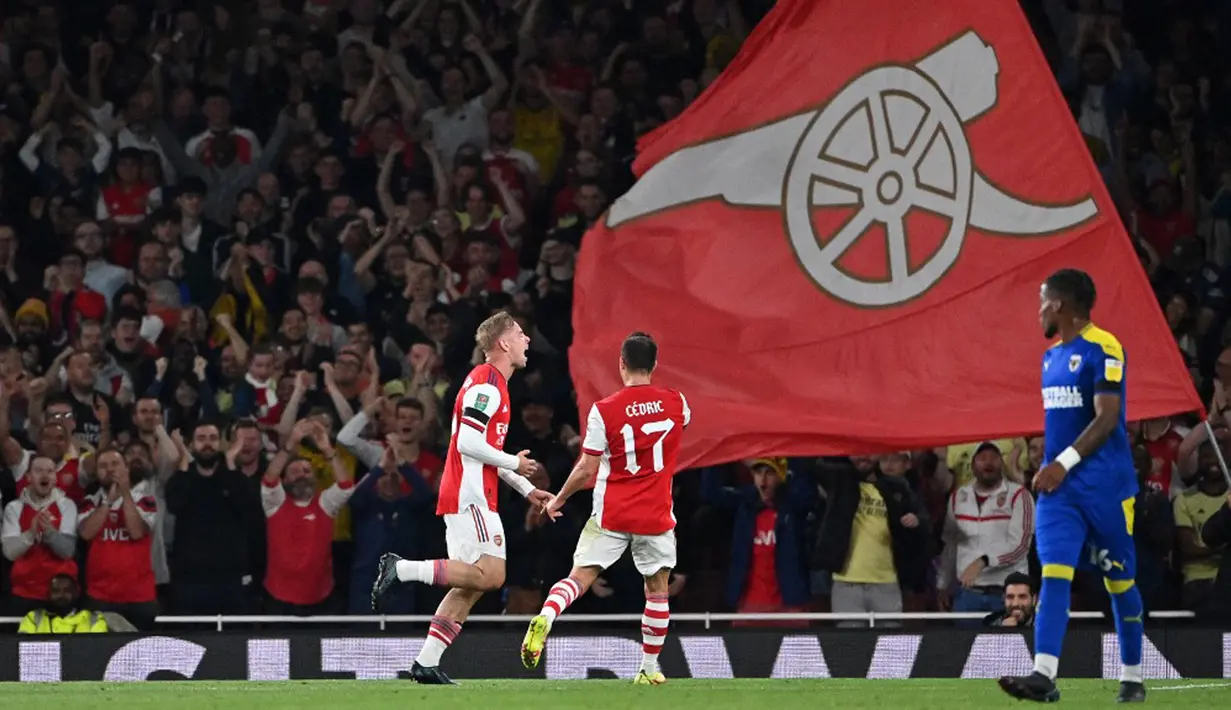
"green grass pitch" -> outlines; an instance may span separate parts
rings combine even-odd
[[[457,687],[422,687],[407,681],[174,682],[112,683],[8,684],[0,692],[10,708],[69,707],[78,710],[109,707],[118,710],[191,710],[253,708],[264,710],[305,710],[343,708],[381,709],[540,710],[596,708],[684,710],[776,710],[844,708],[878,708],[882,710],[977,710],[1030,706],[1005,697],[991,680],[674,680],[660,687],[633,686],[625,681],[469,681]],[[1231,681],[1195,680],[1151,682],[1148,705],[1153,708],[1211,708],[1231,705]],[[1113,707],[1117,682],[1102,680],[1061,680],[1061,705],[1074,708]]]

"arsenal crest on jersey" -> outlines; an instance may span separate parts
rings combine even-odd
[[[997,499],[997,506],[1002,507],[1006,504],[1007,498],[1007,493],[1001,493]]]

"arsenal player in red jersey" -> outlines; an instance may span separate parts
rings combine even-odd
[[[634,683],[655,685],[667,682],[657,664],[669,623],[668,586],[670,573],[676,562],[672,486],[683,429],[688,425],[692,414],[682,393],[650,383],[657,359],[657,345],[650,335],[635,331],[622,344],[619,367],[624,388],[593,405],[590,411],[580,459],[560,492],[547,504],[545,512],[554,518],[567,499],[594,480],[593,511],[577,543],[572,572],[553,586],[540,614],[531,621],[522,646],[523,663],[529,668],[537,665],[553,620],[588,589],[605,569],[612,565],[631,547],[634,564],[645,579],[646,604],[642,619],[643,662]]]
[[[526,477],[539,468],[524,450],[515,456],[502,451],[510,418],[507,382],[515,370],[525,366],[529,338],[509,313],[502,311],[486,319],[476,331],[476,342],[486,361],[473,369],[463,383],[454,405],[451,439],[440,484],[437,515],[444,517],[449,560],[409,561],[389,552],[381,558],[372,594],[373,607],[378,610],[382,598],[395,582],[415,582],[450,587],[433,617],[426,640],[410,671],[413,679],[424,684],[449,684],[453,683],[439,668],[440,657],[461,631],[461,625],[484,592],[499,590],[504,585],[506,556],[502,523],[497,511],[497,478],[505,481],[537,507],[544,507],[552,498],[548,492],[537,489]]]

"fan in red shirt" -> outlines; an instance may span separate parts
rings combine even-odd
[[[118,450],[110,449],[98,455],[99,490],[87,498],[82,507],[78,533],[81,540],[90,541],[86,569],[86,586],[92,610],[116,612],[141,630],[150,630],[158,613],[152,555],[153,532],[157,520],[158,510],[153,480],[132,480],[125,458]]]
[[[0,458],[12,473],[17,483],[17,493],[21,493],[32,484],[33,479],[30,473],[30,466],[35,459],[44,456],[55,463],[53,485],[61,491],[76,505],[82,503],[86,497],[83,485],[89,473],[87,462],[88,452],[79,451],[72,439],[71,433],[61,420],[48,421],[39,431],[37,443],[37,452],[26,450],[15,440],[10,437],[6,417],[0,417]],[[7,407],[7,398],[0,397],[0,406]]]
[[[1152,462],[1151,471],[1145,482],[1148,486],[1168,497],[1173,497],[1173,491],[1177,492],[1185,486],[1185,482],[1180,479],[1176,466],[1180,446],[1184,439],[1173,427],[1170,419],[1165,417],[1140,422],[1140,432],[1141,440],[1150,455]]]
[[[1168,259],[1178,241],[1196,235],[1196,196],[1195,180],[1187,179],[1184,187],[1182,203],[1176,199],[1176,186],[1173,180],[1166,178],[1158,178],[1151,182],[1149,192],[1149,204],[1135,210],[1133,214],[1138,235],[1153,247],[1162,259]]]
[[[96,220],[112,227],[113,233],[108,246],[108,256],[111,263],[124,268],[132,268],[134,261],[138,232],[149,212],[161,205],[161,189],[141,181],[142,153],[140,149],[129,147],[119,151],[115,171],[115,182],[102,189],[96,208]]]
[[[593,405],[590,411],[580,459],[562,489],[545,508],[548,516],[557,514],[567,499],[594,480],[593,512],[578,541],[571,574],[553,586],[540,614],[532,620],[522,646],[523,663],[529,668],[537,665],[553,620],[588,589],[630,546],[635,566],[645,579],[646,603],[642,620],[643,660],[636,684],[660,684],[666,681],[657,664],[669,623],[668,587],[670,574],[676,563],[672,485],[682,435],[692,416],[682,393],[650,383],[657,360],[657,345],[650,335],[636,331],[623,342],[618,366],[625,388]]]
[[[12,562],[10,577],[14,611],[24,614],[41,606],[46,599],[51,578],[62,573],[76,578],[78,570],[75,562],[77,507],[55,485],[55,463],[49,457],[37,456],[31,462],[27,474],[31,483],[17,498],[4,507],[3,522],[0,526],[0,541],[5,557]]]
[[[315,419],[303,419],[296,423],[286,444],[273,459],[262,480],[261,497],[267,521],[267,569],[264,585],[274,604],[274,613],[304,615],[329,613],[331,596],[334,588],[332,546],[336,517],[353,492],[352,473],[336,453],[325,428]],[[297,450],[300,442],[309,438],[331,464],[335,483],[325,490],[318,492],[312,465],[307,460],[293,456],[288,449]]]

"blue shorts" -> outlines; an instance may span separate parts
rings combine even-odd
[[[1044,576],[1070,576],[1077,566],[1093,566],[1108,580],[1133,580],[1135,575],[1135,546],[1132,535],[1135,496],[1119,502],[1113,497],[1086,497],[1074,501],[1074,496],[1062,494],[1041,494],[1036,507],[1036,544],[1040,562],[1044,569]],[[1067,574],[1049,574],[1049,564],[1070,568]]]

